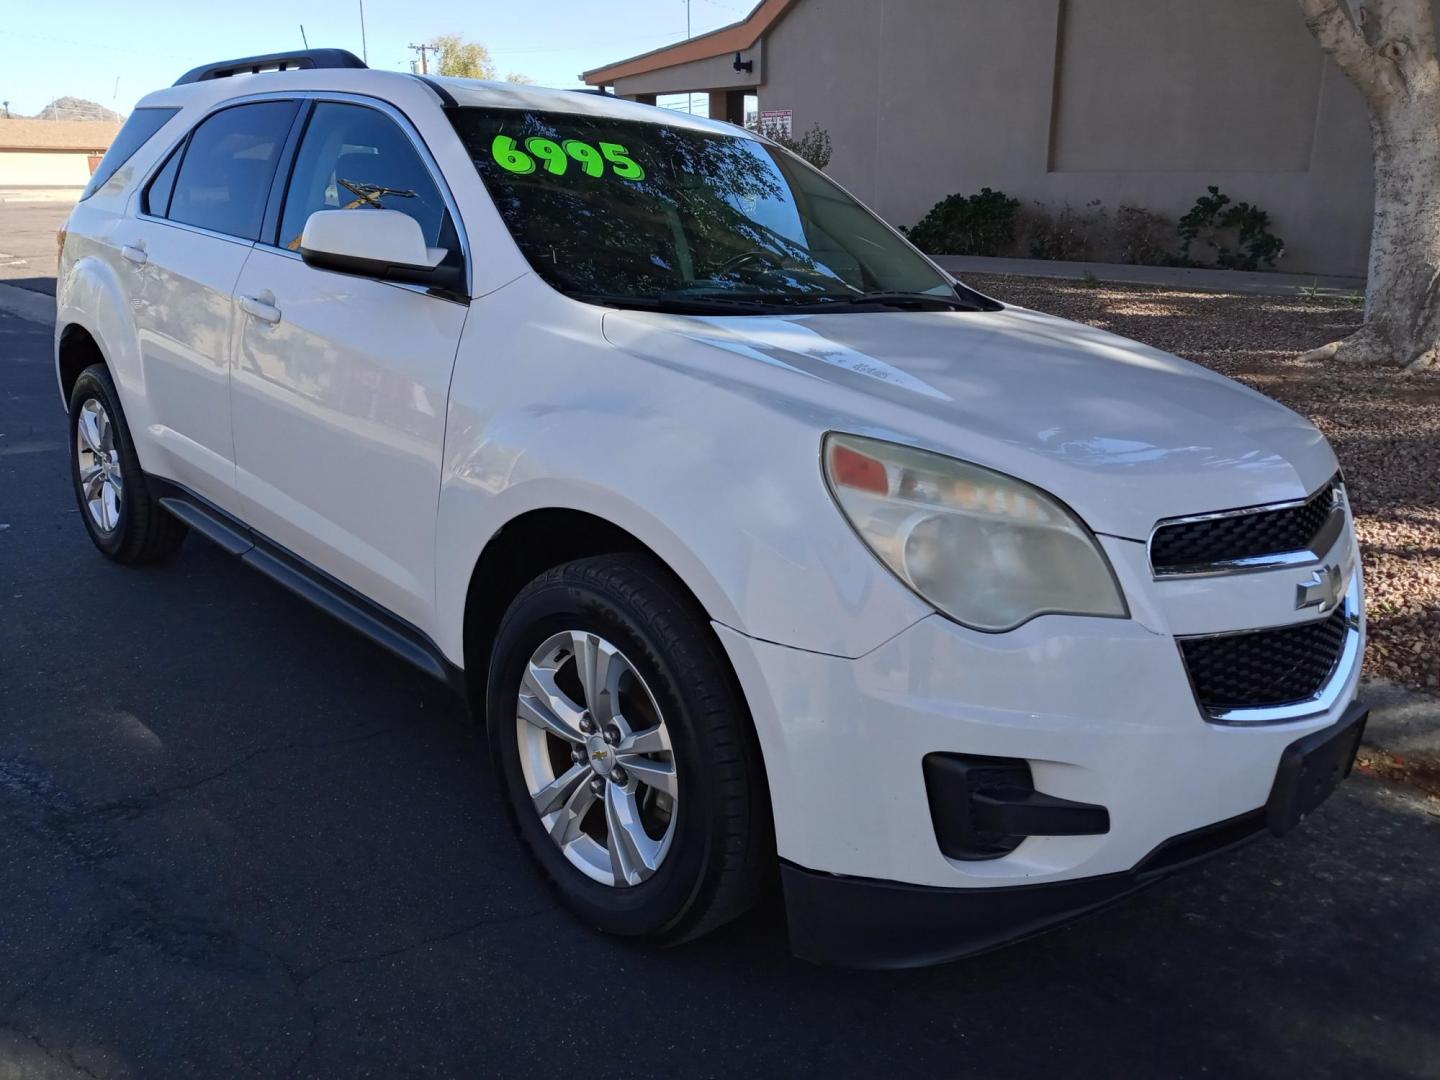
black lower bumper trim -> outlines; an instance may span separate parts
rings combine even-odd
[[[1044,932],[1115,903],[1189,865],[1244,844],[1267,831],[1263,808],[1167,840],[1131,871],[1045,884],[966,889],[950,889],[820,873],[783,862],[781,868],[791,947],[796,956],[818,964],[875,969],[916,967],[969,957]]]

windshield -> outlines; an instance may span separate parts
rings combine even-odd
[[[586,301],[638,307],[765,309],[884,303],[890,306],[977,307],[976,297],[958,293],[923,257],[825,177],[787,154],[754,139],[665,124],[549,112],[461,107],[450,111],[456,129],[505,222],[532,267],[557,290]]]

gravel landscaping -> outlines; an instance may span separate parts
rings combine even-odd
[[[1301,297],[1266,297],[1031,278],[967,275],[966,282],[995,297],[1100,327],[1185,357],[1248,384],[1311,418],[1332,442],[1344,470],[1357,521],[1366,572],[1370,636],[1365,668],[1370,675],[1433,691],[1440,688],[1440,378],[1376,368],[1299,362],[1300,353],[1343,336],[1361,323],[1358,301]]]

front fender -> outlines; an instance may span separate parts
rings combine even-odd
[[[607,519],[644,543],[686,583],[712,619],[751,636],[806,650],[860,656],[932,612],[862,546],[826,491],[818,459],[824,427],[789,395],[755,384],[755,378],[795,378],[767,365],[739,363],[704,350],[666,347],[664,363],[617,348],[601,332],[603,310],[563,298],[532,276],[471,304],[452,383],[437,527],[436,640],[453,660],[462,657],[466,585],[486,544],[506,523],[533,509],[569,508]]]
[[[482,495],[467,489],[463,481],[448,483],[441,497],[437,526],[437,580],[443,584],[437,591],[439,646],[454,663],[463,664],[463,630],[468,581],[488,542],[508,524],[533,511],[555,509],[575,510],[603,519],[628,532],[648,548],[686,583],[711,618],[735,627],[744,621],[721,583],[681,536],[650,512],[620,494],[588,484],[549,478],[512,485],[493,495]]]

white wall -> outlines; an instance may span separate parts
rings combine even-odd
[[[88,163],[89,154],[65,152],[36,152],[0,150],[0,187],[61,186],[82,187],[88,183],[91,175]]]
[[[1289,248],[1280,268],[1297,272],[1364,275],[1373,201],[1368,122],[1362,99],[1310,38],[1294,0],[800,0],[767,36],[761,108],[792,108],[797,133],[817,122],[831,133],[835,153],[829,172],[894,223],[911,225],[944,195],[991,186],[1028,202],[1081,206],[1096,198],[1112,211],[1125,202],[1179,217],[1211,183],[1268,211]]]

